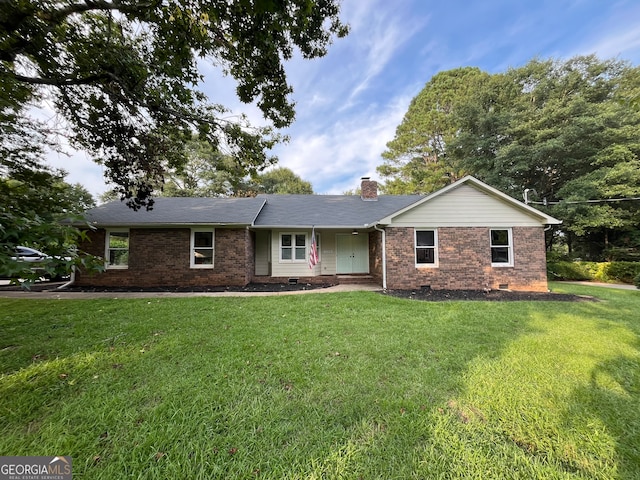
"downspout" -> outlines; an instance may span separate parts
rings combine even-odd
[[[74,264],[71,269],[71,272],[69,281],[57,287],[56,290],[61,290],[67,288],[72,285],[75,281],[75,278],[76,268]]]
[[[383,290],[387,290],[387,281],[386,258],[386,230],[378,228],[378,224],[374,225],[374,229],[381,232],[382,238],[382,268],[383,286]]]

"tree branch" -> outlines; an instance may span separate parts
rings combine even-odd
[[[63,87],[64,86],[85,85],[101,80],[109,78],[109,75],[105,74],[98,74],[80,78],[69,76],[57,78],[29,77],[9,72],[10,75],[16,80],[20,82],[35,85],[46,85]]]
[[[41,18],[52,23],[58,23],[70,15],[77,13],[82,13],[93,10],[114,11],[120,11],[126,13],[134,12],[141,9],[152,7],[154,2],[139,3],[134,6],[128,6],[124,5],[118,0],[114,0],[110,2],[102,0],[85,0],[84,3],[71,4],[63,8],[55,10],[50,13],[45,13],[41,14]]]

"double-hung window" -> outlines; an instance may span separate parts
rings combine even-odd
[[[215,233],[213,229],[192,229],[191,234],[191,268],[214,268],[214,245]]]
[[[280,238],[280,262],[307,262],[307,239],[306,234],[281,233]]]
[[[437,250],[437,230],[415,230],[415,261],[417,267],[433,267],[437,266],[438,259]]]
[[[129,250],[129,231],[125,230],[120,231],[107,231],[106,238],[106,253],[105,251],[106,265],[106,269],[124,269],[128,268]]]
[[[513,252],[512,229],[490,229],[491,262],[492,266],[497,267],[506,267],[513,266]]]

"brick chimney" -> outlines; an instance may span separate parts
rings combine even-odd
[[[376,183],[378,182],[370,180],[370,177],[361,177],[361,199],[365,201],[377,201],[378,197],[377,192],[378,188]]]

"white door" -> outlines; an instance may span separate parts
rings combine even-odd
[[[336,234],[337,248],[337,274],[369,273],[369,255],[368,234],[362,234],[356,235],[348,234]]]

